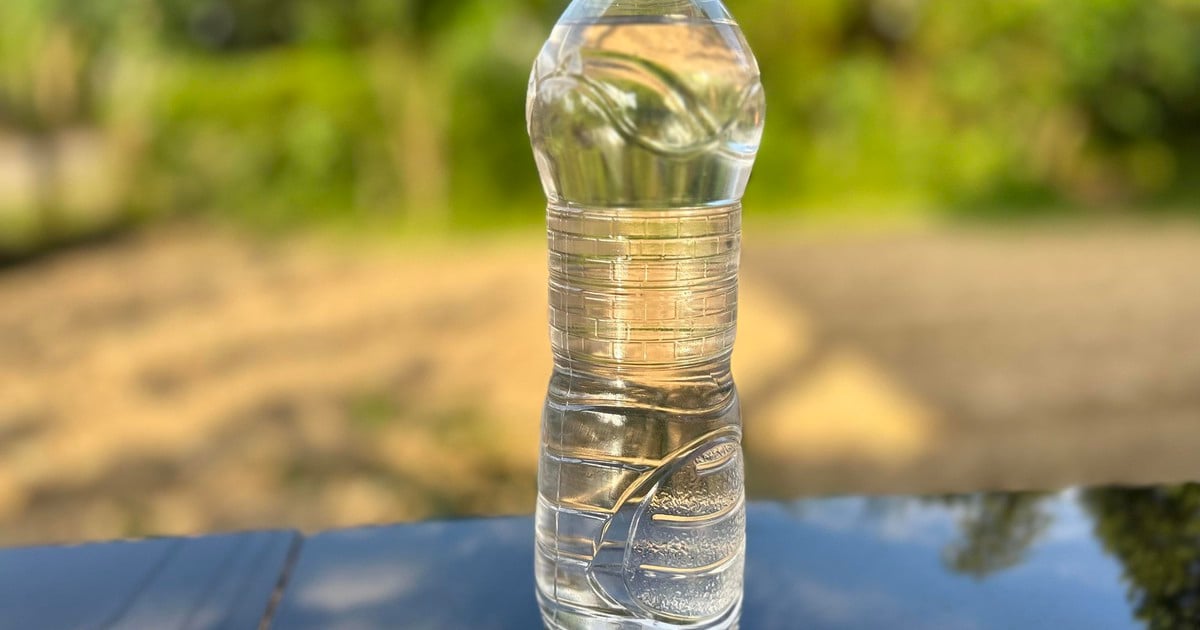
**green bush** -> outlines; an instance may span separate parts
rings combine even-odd
[[[10,0],[0,5],[0,140],[54,139],[62,130],[91,129],[112,141],[129,181],[121,213],[206,212],[275,225],[312,221],[392,221],[401,226],[489,225],[539,219],[540,193],[524,130],[524,95],[529,64],[564,3],[541,0],[347,0],[98,0],[85,6],[65,0]],[[768,129],[748,203],[781,211],[862,208],[973,215],[1036,208],[1151,207],[1193,198],[1200,147],[1200,2],[1193,0],[746,0],[731,4],[758,55],[768,93]],[[71,186],[50,176],[47,191]],[[47,193],[44,211],[53,217],[54,195]]]

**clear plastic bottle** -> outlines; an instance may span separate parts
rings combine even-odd
[[[548,203],[550,325],[555,364],[543,417],[536,542],[538,596],[545,621],[552,628],[728,628],[736,626],[741,603],[744,548],[744,501],[740,411],[729,366],[736,326],[741,200],[761,137],[765,106],[757,65],[736,23],[718,0],[576,0],[568,7],[536,61],[529,88],[528,126]]]

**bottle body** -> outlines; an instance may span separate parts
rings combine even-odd
[[[654,210],[550,208],[551,324],[556,363],[543,417],[537,522],[537,576],[543,609],[553,627],[728,627],[740,604],[744,547],[744,504],[740,412],[728,361],[735,329],[740,206]]]
[[[729,364],[736,328],[741,203],[762,128],[763,102],[757,67],[736,25],[716,0],[575,0],[536,62],[530,86],[529,128],[548,202],[550,329],[556,362],[543,415],[536,540],[538,594],[545,620],[553,628],[727,628],[735,626],[741,599],[745,525],[740,411]]]

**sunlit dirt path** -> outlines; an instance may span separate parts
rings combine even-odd
[[[164,227],[0,271],[0,545],[278,526],[317,528],[448,515],[529,512],[533,502],[538,416],[550,365],[545,319],[545,257],[537,235],[428,244],[404,242],[350,246],[313,240],[264,240],[196,225]],[[773,497],[851,492],[936,492],[990,488],[1044,488],[1082,482],[1200,479],[1200,230],[1193,227],[1038,231],[933,231],[886,235],[819,235],[747,228],[736,375],[743,395],[752,494]]]

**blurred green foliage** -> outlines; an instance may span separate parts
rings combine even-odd
[[[565,3],[545,0],[93,0],[6,0],[0,4],[0,172],[0,248],[45,241],[132,216],[202,211],[275,225],[313,219],[437,226],[540,220],[540,193],[523,125],[525,83],[531,61]],[[1055,206],[1080,208],[1191,204],[1200,163],[1200,0],[730,0],[759,58],[769,99],[768,130],[748,203],[782,211],[848,208],[970,214]],[[98,174],[94,195],[73,171]],[[102,200],[81,210],[77,198]]]
[[[1200,550],[1196,543],[1200,536],[1200,484],[1158,488],[1117,488],[1088,490],[1083,496],[1084,504],[1096,519],[1095,534],[1106,550],[1122,563],[1129,597],[1136,616],[1150,630],[1164,630],[1195,627],[1200,617]]]
[[[1045,508],[1046,493],[1015,492],[1011,493],[991,493],[942,497],[940,502],[945,505],[957,507],[960,514],[959,523],[960,537],[943,549],[943,559],[947,567],[956,572],[968,575],[979,580],[1021,564],[1033,546],[1052,525],[1052,517]]]

